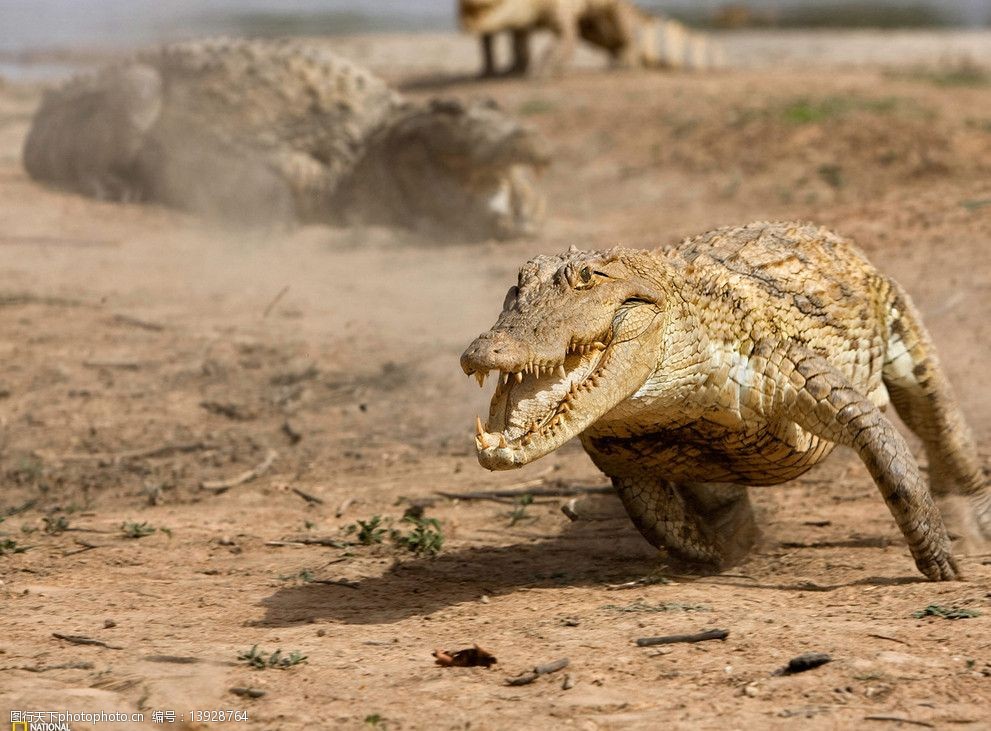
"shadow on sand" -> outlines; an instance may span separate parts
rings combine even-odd
[[[354,624],[382,624],[396,622],[416,615],[425,616],[443,608],[522,589],[587,586],[597,587],[634,581],[659,572],[677,576],[678,581],[770,591],[827,592],[858,585],[892,586],[926,581],[923,576],[865,577],[834,585],[791,581],[777,569],[774,555],[757,551],[741,566],[722,573],[686,575],[661,559],[656,550],[644,541],[625,518],[567,524],[559,535],[512,545],[469,547],[446,552],[433,559],[412,559],[396,563],[383,574],[345,585],[312,583],[283,587],[261,602],[267,611],[258,626],[287,626],[325,620]],[[857,547],[873,548],[872,541],[857,541]],[[840,542],[851,547],[854,541]]]

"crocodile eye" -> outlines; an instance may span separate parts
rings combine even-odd
[[[592,274],[588,266],[583,266],[579,272],[579,276],[582,282],[586,284],[590,282]]]

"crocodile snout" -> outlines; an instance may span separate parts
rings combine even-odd
[[[530,348],[524,343],[503,330],[485,332],[474,340],[462,355],[460,361],[462,369],[469,375],[475,372],[487,372],[491,370],[514,372],[522,370],[523,366],[532,360]]]

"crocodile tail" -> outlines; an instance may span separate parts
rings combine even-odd
[[[897,413],[905,423],[924,442],[929,464],[930,487],[936,495],[965,495],[969,501],[972,515],[983,538],[991,540],[991,491],[987,472],[982,468],[973,437],[938,358],[930,336],[911,300],[900,286],[893,282],[888,310],[888,339],[882,373],[883,379]]]

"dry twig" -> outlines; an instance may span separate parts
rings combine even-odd
[[[711,640],[724,640],[729,636],[729,631],[724,629],[713,629],[697,633],[690,634],[640,638],[636,640],[637,646],[643,647],[679,643],[693,643]]]
[[[570,664],[569,658],[565,657],[554,661],[540,665],[535,666],[532,671],[520,675],[514,678],[507,679],[506,684],[512,686],[520,686],[532,683],[542,675],[553,673],[563,669]]]
[[[266,472],[274,462],[278,455],[274,450],[269,450],[264,460],[259,464],[253,468],[234,477],[222,480],[210,481],[205,481],[201,483],[201,489],[209,490],[219,494],[229,489],[249,482],[257,478]]]
[[[558,486],[542,488],[536,486],[544,482],[542,478],[518,485],[508,489],[457,493],[438,491],[437,494],[449,499],[468,500],[489,500],[499,502],[509,502],[526,495],[536,498],[543,497],[567,497],[586,494],[609,494],[615,490],[610,486]]]
[[[108,649],[121,650],[125,648],[119,646],[111,645],[101,640],[75,635],[66,635],[59,633],[53,633],[53,637],[69,642],[73,644],[103,647]]]
[[[905,717],[882,715],[871,715],[863,717],[866,720],[881,721],[890,722],[903,723],[931,728],[935,728],[934,724],[926,721],[922,721],[904,718]]]

